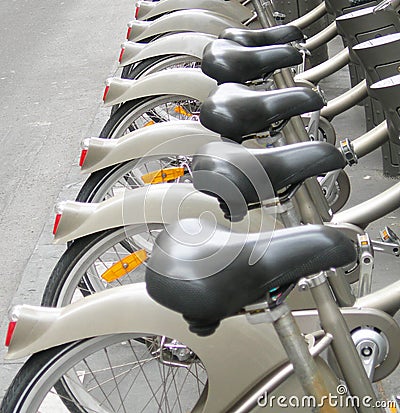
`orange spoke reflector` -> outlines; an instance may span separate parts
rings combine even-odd
[[[382,236],[383,241],[387,241],[389,239],[389,235],[386,229],[384,229],[381,234]]]
[[[155,124],[156,123],[152,120],[148,121],[145,125],[144,123],[144,127],[150,126]]]
[[[176,179],[181,176],[183,176],[185,171],[183,167],[177,167],[171,168],[162,169],[155,171],[142,175],[142,179],[145,184],[154,184],[167,182]]]
[[[105,271],[102,275],[102,277],[105,281],[110,282],[114,281],[120,278],[136,268],[142,264],[147,258],[146,250],[142,249],[133,253],[122,259],[113,265]]]
[[[193,115],[185,110],[182,106],[176,106],[174,109],[175,112],[182,115],[189,117],[192,117]]]

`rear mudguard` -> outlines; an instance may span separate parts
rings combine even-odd
[[[93,138],[84,141],[87,143],[87,154],[81,169],[83,173],[90,173],[100,169],[134,159],[153,156],[188,155],[193,155],[203,145],[210,142],[221,141],[220,135],[208,130],[198,122],[194,121],[175,121],[171,122],[165,122],[136,130],[118,139],[109,139]]]
[[[134,20],[128,23],[128,35],[127,40],[138,42],[145,42],[151,40],[155,37],[169,33],[186,32],[200,32],[218,36],[224,29],[232,27],[239,28],[246,28],[246,26],[236,20],[203,10],[180,10],[163,16],[156,20],[151,22]]]
[[[109,88],[104,103],[107,106],[118,104],[128,101],[151,96],[170,95],[183,96],[201,101],[203,101],[217,85],[216,81],[202,73],[200,69],[187,69],[176,68],[151,74],[137,80],[115,78],[109,78],[106,82]]]
[[[59,207],[62,213],[54,239],[55,243],[63,243],[103,230],[129,225],[140,224],[163,223],[168,224],[186,218],[197,218],[201,216],[210,219],[235,231],[247,232],[245,231],[256,232],[271,230],[280,226],[273,216],[268,214],[262,209],[255,209],[249,212],[243,221],[232,223],[224,217],[216,198],[204,194],[195,190],[192,184],[180,183],[158,184],[141,187],[134,190],[128,190],[100,203],[84,203],[72,201],[63,202]]]
[[[8,359],[19,358],[51,347],[81,339],[109,334],[128,333],[140,333],[171,337],[186,345],[199,356],[207,372],[209,385],[205,406],[199,411],[211,413],[223,411],[260,380],[287,361],[284,351],[271,324],[250,324],[243,315],[230,318],[223,321],[215,334],[207,337],[200,337],[189,332],[187,324],[179,314],[166,309],[157,304],[148,296],[143,283],[111,289],[91,296],[63,308],[47,308],[24,305],[17,308],[18,320],[6,357]],[[278,389],[278,394],[290,397],[303,394],[299,383],[292,374]],[[325,367],[325,377],[330,390],[334,391],[338,383],[330,370]],[[303,314],[300,318],[319,329],[316,311],[307,316]],[[272,410],[262,407],[253,411],[286,411],[275,406]],[[229,387],[225,384],[229,376]]]
[[[162,0],[157,2],[143,1],[138,2],[136,7],[138,7],[137,16],[137,20],[153,20],[158,17],[179,10],[188,10],[193,8],[210,11],[227,17],[239,21],[243,22],[251,18],[253,15],[250,9],[244,6],[236,0],[196,0],[195,5],[192,0]]]
[[[120,66],[124,66],[142,61],[148,59],[168,55],[187,55],[198,59],[202,59],[204,47],[216,38],[216,36],[202,33],[177,33],[162,37],[152,42],[148,43],[125,42],[121,47],[125,49],[121,59]]]

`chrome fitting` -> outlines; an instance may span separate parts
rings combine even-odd
[[[340,149],[345,159],[349,166],[351,166],[358,163],[358,159],[353,146],[352,142],[347,138],[341,141],[340,142]]]
[[[306,278],[301,278],[298,283],[298,287],[300,291],[305,291],[309,289],[314,288],[326,282],[327,278],[327,276],[325,272],[320,272],[320,273],[310,276]]]
[[[248,306],[247,305],[244,309],[246,313],[246,317],[250,324],[271,323],[275,322],[283,316],[290,312],[289,307],[284,303],[281,304],[271,309],[268,306],[268,301],[262,301]]]

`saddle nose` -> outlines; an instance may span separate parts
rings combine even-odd
[[[303,59],[301,53],[296,49],[289,45],[280,45],[257,47],[246,47],[230,40],[218,39],[208,44],[204,49],[201,66],[202,71],[207,75],[215,80],[220,84],[229,82],[242,83],[249,81],[266,77],[278,69],[295,66],[302,63]]]

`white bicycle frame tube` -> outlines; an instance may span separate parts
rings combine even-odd
[[[105,106],[109,106],[128,101],[150,96],[171,95],[183,96],[203,101],[217,85],[216,81],[205,75],[198,69],[187,69],[176,68],[151,74],[143,78],[137,80],[123,79],[115,77],[107,80],[106,84],[110,86],[104,102]]]

